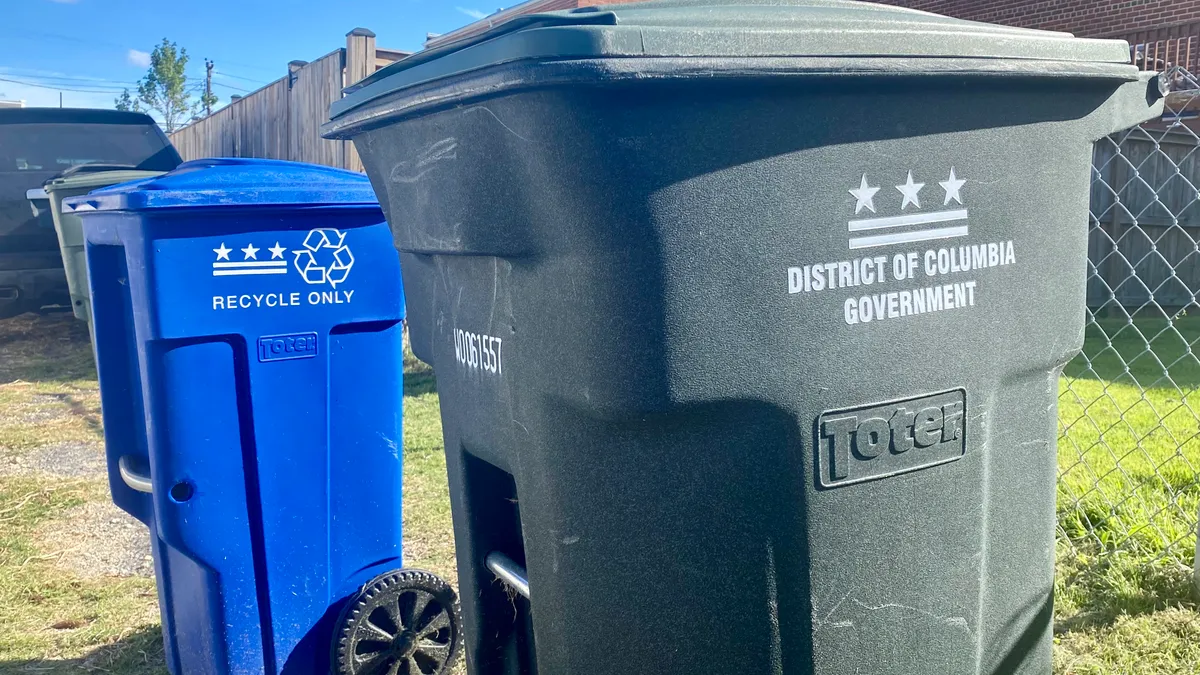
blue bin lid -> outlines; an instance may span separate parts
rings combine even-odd
[[[134,211],[169,208],[189,208],[280,206],[314,207],[319,206],[366,206],[378,208],[378,200],[366,175],[346,170],[305,163],[276,160],[240,158],[209,158],[185,162],[172,171],[155,177],[111,186],[65,200],[66,209],[74,212],[89,211]]]

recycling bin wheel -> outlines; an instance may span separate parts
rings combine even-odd
[[[432,573],[418,570],[399,570],[380,575],[365,585],[359,593],[348,602],[337,623],[333,648],[333,657],[337,675],[441,675],[450,672],[460,649],[461,617],[457,595],[448,583]]]

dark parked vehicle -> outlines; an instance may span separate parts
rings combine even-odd
[[[182,161],[154,120],[145,114],[107,110],[40,108],[0,109],[0,318],[56,304],[69,305],[70,299],[58,242],[50,212],[29,200],[27,192],[41,189],[45,182],[74,167],[89,164],[119,165],[123,168],[165,171],[171,170]]]

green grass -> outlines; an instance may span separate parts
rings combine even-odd
[[[1175,320],[1121,317],[1101,320],[1088,329],[1083,354],[1069,365],[1060,384],[1059,417],[1063,432],[1058,445],[1060,474],[1058,522],[1064,536],[1059,541],[1056,592],[1056,670],[1065,673],[1194,673],[1200,670],[1200,624],[1191,584],[1196,516],[1200,503],[1197,471],[1200,467],[1200,367],[1189,341],[1200,339],[1200,321],[1192,317]]]
[[[404,405],[404,538],[405,564],[434,572],[454,582],[456,577],[449,498],[438,396],[433,390],[432,373],[428,366],[418,362],[407,366]]]
[[[0,387],[0,410],[4,411],[0,418],[0,446],[13,453],[62,442],[94,442],[103,440],[97,380],[73,380],[38,382],[13,382]]]
[[[142,662],[141,656],[130,651],[135,646],[128,638],[139,633],[152,633],[157,623],[153,580],[136,578],[83,580],[50,566],[47,554],[33,544],[35,529],[72,507],[107,496],[107,485],[94,481],[46,481],[8,476],[0,484],[0,627],[0,671],[77,672],[85,666],[109,669],[117,664]],[[151,645],[150,654],[158,653],[161,663],[161,645]],[[97,645],[108,647],[98,654],[91,654]]]
[[[1056,598],[1055,672],[1065,675],[1190,675],[1200,671],[1200,615],[1190,594],[1191,531],[1200,502],[1195,470],[1200,464],[1200,402],[1200,366],[1176,331],[1200,339],[1200,320],[1187,318],[1174,322],[1139,319],[1134,325],[1154,343],[1155,352],[1168,368],[1148,355],[1143,338],[1114,319],[1088,332],[1084,358],[1071,363],[1060,386],[1060,417],[1066,430],[1059,443],[1059,524],[1065,536],[1059,541]],[[104,485],[98,481],[0,476],[0,674],[104,672],[123,675],[164,672],[153,581],[143,579],[81,579],[59,569],[39,546],[35,531],[81,503],[109,498]],[[5,360],[5,342],[30,363],[5,361],[0,376],[0,455],[21,453],[64,440],[97,438],[95,384],[85,333],[61,341],[67,329],[51,321],[52,329],[41,333],[25,322],[7,339],[0,324],[0,362]],[[455,579],[454,552],[438,400],[430,368],[408,357],[405,376],[404,483],[405,562]],[[61,419],[39,414],[44,407],[72,411]],[[50,345],[24,344],[49,339]]]
[[[0,475],[0,675],[98,672],[125,675],[163,674],[165,670],[154,580],[139,578],[81,578],[55,564],[56,551],[70,548],[70,542],[57,542],[56,550],[47,550],[41,534],[74,507],[111,498],[102,478],[72,480],[45,475]],[[68,315],[37,317],[29,315],[0,322],[0,461],[65,442],[102,441],[97,384],[85,327]],[[404,516],[406,565],[430,570],[455,580],[454,553],[438,402],[431,369],[411,358],[406,359]]]

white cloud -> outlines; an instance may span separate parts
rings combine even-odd
[[[132,65],[140,67],[149,67],[151,63],[151,57],[150,53],[145,52],[134,49],[129,49],[127,55],[128,62]]]
[[[474,19],[479,20],[488,16],[488,13],[477,9],[467,8],[456,6],[455,9],[461,13],[466,15]]]

